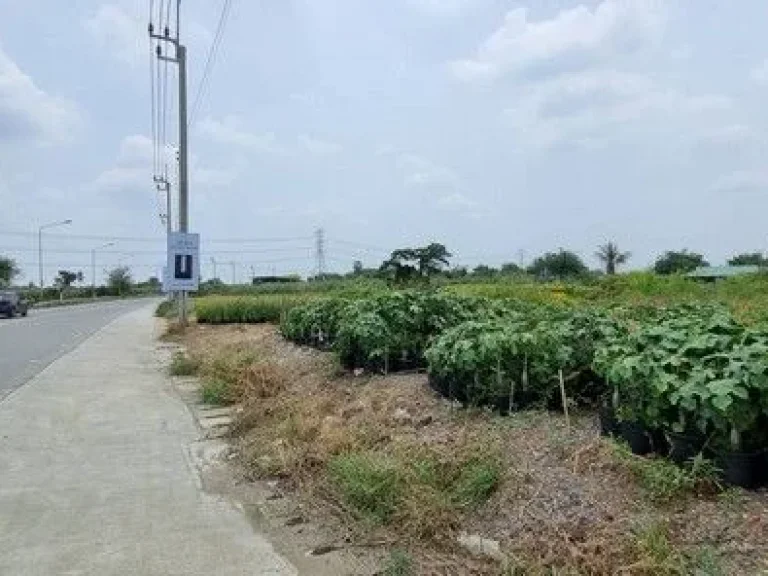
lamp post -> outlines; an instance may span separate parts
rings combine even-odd
[[[92,249],[91,252],[92,281],[92,299],[95,300],[96,296],[96,251],[105,248],[109,247],[114,246],[115,242],[109,242]]]
[[[71,218],[66,220],[45,224],[39,227],[38,234],[38,256],[41,299],[44,291],[44,269],[43,258],[42,235],[44,229],[72,224]]]

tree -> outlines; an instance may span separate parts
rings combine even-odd
[[[449,266],[449,260],[452,256],[444,245],[437,243],[430,243],[427,247],[415,250],[418,262],[418,268],[419,274],[423,277],[427,277],[440,272],[445,268]]]
[[[406,248],[393,251],[389,259],[383,262],[380,269],[383,273],[393,278],[395,282],[405,282],[415,279],[419,279],[428,281],[430,277],[440,272],[449,265],[450,254],[444,245],[436,243],[432,243],[425,247],[419,248]]]
[[[9,257],[0,256],[0,285],[9,285],[15,277],[16,277],[20,274],[20,270],[15,260]]]
[[[732,266],[754,265],[755,266],[768,267],[768,259],[761,252],[757,252],[753,253],[744,253],[733,256],[732,258],[728,260],[728,264]]]
[[[353,276],[360,276],[363,272],[363,265],[362,261],[356,259],[353,263]]]
[[[108,273],[108,279],[107,283],[111,293],[118,295],[126,294],[130,291],[133,283],[129,267],[125,266],[120,267],[116,267]]]
[[[517,275],[522,273],[523,271],[521,267],[514,263],[503,263],[500,269],[502,275]]]
[[[75,272],[64,270],[59,270],[58,275],[55,279],[53,283],[61,289],[69,287],[76,281],[82,282],[83,278],[82,272]]]
[[[598,259],[605,265],[605,273],[608,275],[614,275],[618,266],[626,263],[629,259],[631,255],[629,252],[621,252],[616,243],[610,241],[605,244],[600,246],[595,254]]]
[[[667,275],[679,273],[687,273],[692,271],[699,267],[710,266],[701,254],[690,252],[686,249],[679,251],[668,251],[658,257],[654,265],[654,272],[661,275]]]
[[[535,259],[529,267],[528,272],[532,275],[542,278],[571,278],[585,275],[589,272],[587,267],[578,255],[570,251],[561,249],[557,252],[549,252]]]
[[[468,269],[464,266],[457,266],[445,272],[446,277],[452,279],[458,279],[465,278],[469,274]]]
[[[494,268],[483,264],[481,264],[472,269],[472,275],[477,277],[486,278],[490,278],[496,275],[498,271]]]

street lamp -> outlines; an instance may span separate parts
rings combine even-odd
[[[38,236],[38,247],[39,273],[41,297],[44,289],[44,270],[43,259],[42,236],[42,231],[49,228],[72,224],[72,219],[66,219],[68,220],[59,221],[46,224],[39,227]]]
[[[113,242],[109,242],[92,249],[91,252],[92,281],[92,299],[96,299],[96,251],[105,248],[110,247],[116,244]]]

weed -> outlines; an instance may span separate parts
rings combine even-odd
[[[211,405],[226,405],[232,403],[230,385],[225,381],[213,379],[208,379],[203,382],[201,389],[201,395],[203,403]]]
[[[169,300],[163,300],[157,307],[155,311],[155,316],[162,318],[171,318],[176,316],[178,308],[176,305],[176,303]]]
[[[351,453],[338,456],[329,461],[329,469],[331,478],[342,494],[344,499],[360,516],[377,523],[386,523],[394,513],[402,496],[402,487],[400,475],[395,463],[383,456],[370,453]]]
[[[199,362],[191,358],[182,352],[178,352],[173,355],[171,362],[170,369],[171,376],[191,376],[197,373],[199,366]]]
[[[706,547],[695,552],[691,557],[689,561],[690,565],[690,572],[697,576],[725,576],[726,573],[717,554],[712,548]]]
[[[501,475],[501,465],[493,459],[477,459],[465,463],[451,489],[453,501],[463,508],[474,508],[486,501],[500,483]]]
[[[713,489],[717,487],[717,469],[712,462],[699,455],[688,464],[684,466],[679,466],[664,458],[645,458],[632,454],[628,447],[622,443],[616,443],[614,452],[620,461],[627,466],[652,501],[661,504],[669,503],[678,498],[695,493],[706,488]]]
[[[383,576],[415,576],[413,561],[410,555],[406,552],[399,549],[395,549],[390,554],[383,572]]]
[[[639,559],[634,566],[644,568],[643,572],[660,576],[675,576],[687,574],[686,565],[686,559],[672,544],[669,539],[667,526],[659,522],[654,522],[637,530],[635,534],[634,547]]]

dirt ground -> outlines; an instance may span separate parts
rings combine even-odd
[[[426,374],[356,375],[340,370],[331,353],[298,347],[283,340],[273,325],[251,326],[192,326],[180,340],[191,356],[212,367],[207,373],[237,369],[238,415],[230,438],[241,473],[250,481],[270,481],[301,503],[302,514],[336,534],[336,542],[350,549],[405,550],[412,561],[412,574],[653,574],[752,575],[768,573],[768,494],[734,489],[678,495],[671,502],[657,503],[640,485],[610,442],[600,438],[593,413],[571,414],[569,427],[561,413],[525,412],[506,417],[454,405],[429,389]],[[443,457],[487,448],[500,455],[503,473],[499,484],[488,500],[472,510],[419,509],[417,493],[411,510],[389,522],[377,526],[361,519],[345,505],[327,476],[327,464],[334,455],[365,449],[397,454],[428,450]],[[459,534],[472,534],[492,543],[491,553],[474,554],[456,541]]]

